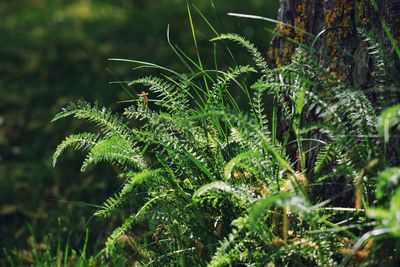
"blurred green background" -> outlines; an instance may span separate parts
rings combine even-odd
[[[91,250],[100,247],[114,221],[89,220],[98,205],[119,186],[114,177],[113,170],[105,165],[83,174],[79,173],[82,154],[70,151],[54,169],[51,165],[51,156],[57,145],[65,136],[86,126],[78,121],[68,120],[55,124],[50,123],[51,118],[64,106],[70,102],[79,100],[96,101],[117,111],[125,106],[118,101],[129,100],[129,95],[116,84],[109,84],[110,81],[131,79],[143,75],[143,71],[132,71],[133,65],[125,63],[111,62],[107,58],[116,57],[149,61],[185,72],[185,70],[167,43],[167,27],[169,23],[171,40],[190,55],[196,55],[187,14],[186,1],[182,0],[43,0],[0,1],[0,204],[0,248],[5,248],[10,254],[33,249],[33,243],[40,244],[42,249],[48,249],[55,237],[65,240],[69,237],[71,245],[79,247],[81,232],[88,227],[91,234]],[[274,27],[264,22],[227,16],[227,12],[249,13],[276,19],[278,0],[203,0],[189,2],[194,19],[201,54],[204,58],[206,67],[213,68],[212,56],[213,46],[208,40],[215,36],[198,11],[202,13],[218,31],[239,33],[254,42],[264,53],[267,49],[270,36],[265,29]],[[241,49],[233,49],[237,58],[246,62],[246,54]],[[234,63],[221,56],[220,68],[225,68]],[[30,261],[28,252],[26,261]]]

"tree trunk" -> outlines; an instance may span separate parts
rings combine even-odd
[[[400,73],[400,53],[394,49],[400,45],[400,0],[281,0],[278,18],[282,23],[277,24],[275,30],[276,34],[273,39],[267,57],[270,65],[280,67],[290,63],[297,47],[301,46],[315,55],[319,65],[327,72],[328,76],[341,81],[346,85],[367,90],[366,94],[372,101],[376,109],[381,108],[381,99],[385,98],[384,105],[390,105],[399,102],[400,96],[399,90],[389,91],[385,86],[391,82],[392,77],[398,81],[398,75],[391,75],[387,72]],[[334,187],[330,186],[315,189],[320,193],[324,191],[327,195],[337,195],[352,187],[352,181],[346,181],[339,177],[337,182],[342,184]],[[381,87],[377,86],[379,64],[371,53],[371,49],[380,49],[385,63],[385,77]],[[311,149],[319,144],[310,141],[306,149],[313,150],[307,156],[307,169],[312,170],[319,149]],[[345,194],[335,200],[336,204],[353,203],[348,201],[349,194]],[[372,44],[365,41],[367,35],[379,43],[378,48],[371,48]],[[286,126],[281,122],[279,132],[284,132]],[[311,138],[324,139],[319,132]],[[310,173],[309,178],[314,179]],[[291,151],[294,156],[296,151]]]
[[[277,35],[273,39],[268,55],[268,59],[273,66],[281,66],[290,62],[298,42],[310,48],[314,44],[314,48],[319,52],[321,65],[335,78],[345,81],[350,85],[361,88],[366,88],[374,79],[374,66],[368,51],[368,45],[364,41],[356,29],[363,29],[376,37],[384,47],[384,51],[391,51],[386,54],[390,63],[390,68],[400,70],[399,56],[395,52],[393,42],[400,46],[400,0],[289,0],[281,0],[278,19],[284,23],[277,25],[275,31]],[[394,38],[392,43],[383,29],[383,24],[387,25]]]

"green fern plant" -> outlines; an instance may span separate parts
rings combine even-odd
[[[129,86],[145,86],[149,91],[142,94],[123,113],[124,119],[101,106],[84,103],[72,104],[55,116],[54,121],[70,116],[94,123],[100,130],[96,133],[82,133],[69,136],[57,148],[53,159],[54,165],[67,147],[88,151],[82,167],[84,172],[91,163],[107,162],[120,168],[120,178],[125,179],[120,191],[106,200],[95,215],[108,218],[118,211],[127,214],[127,218],[106,240],[106,252],[112,258],[122,244],[121,239],[129,237],[135,258],[144,265],[163,266],[231,266],[243,264],[247,266],[282,265],[307,266],[333,266],[348,262],[353,254],[373,235],[368,235],[371,225],[386,226],[393,230],[390,234],[397,237],[398,192],[384,204],[387,210],[375,209],[374,192],[377,186],[379,200],[385,190],[399,185],[391,177],[396,177],[398,170],[394,169],[378,174],[385,166],[384,144],[389,142],[389,130],[398,123],[398,107],[392,107],[378,116],[377,109],[362,90],[338,83],[329,84],[322,78],[323,70],[314,67],[316,58],[299,49],[291,64],[281,68],[271,69],[255,46],[241,36],[225,33],[211,41],[230,40],[240,45],[249,52],[255,67],[239,65],[226,71],[207,71],[192,61],[186,62],[198,68],[198,73],[182,74],[160,67],[156,68],[172,73],[171,77],[164,74],[162,78],[150,76],[128,82]],[[231,94],[234,86],[238,87],[248,101],[249,110],[241,110]],[[274,102],[272,119],[266,112],[265,94]],[[140,224],[146,226],[142,236],[135,236],[131,230]],[[257,74],[256,81],[249,85],[240,77]],[[343,239],[351,239],[354,244],[352,252],[346,254],[342,251],[349,245]],[[361,201],[367,212],[354,205],[355,197]],[[129,202],[141,203],[140,209],[130,209]],[[326,96],[319,93],[328,86],[333,87]],[[144,62],[132,61],[139,64],[150,65]]]

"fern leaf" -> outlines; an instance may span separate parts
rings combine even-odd
[[[100,109],[97,104],[92,105],[86,102],[81,101],[76,104],[72,103],[67,107],[62,109],[51,121],[54,122],[66,117],[71,116],[80,119],[85,119],[89,121],[94,123],[102,129],[106,134],[111,135],[117,134],[133,144],[135,143],[132,140],[131,131],[127,125],[118,117],[114,115],[110,111],[105,108]]]
[[[207,266],[210,267],[215,267],[234,266],[239,260],[240,262],[240,255],[237,250],[238,249],[233,249],[239,242],[240,244],[240,239],[238,236],[237,230],[234,229],[224,240],[220,242],[215,254],[213,256],[211,260],[208,264]]]
[[[253,84],[251,88],[255,91],[255,93],[253,98],[253,102],[251,103],[252,111],[257,119],[261,128],[265,131],[268,131],[268,120],[264,110],[264,103],[263,99],[264,93],[267,90],[268,86],[263,82],[260,82]]]
[[[142,158],[138,151],[131,147],[129,143],[119,136],[115,135],[103,140],[99,141],[90,151],[82,165],[81,171],[85,171],[88,166],[93,163],[95,164],[102,161],[117,164],[123,167],[127,165],[138,169],[142,169],[146,167],[146,164]]]
[[[205,194],[213,190],[223,191],[224,192],[228,193],[233,196],[238,200],[240,200],[242,204],[241,206],[251,203],[255,201],[255,198],[252,191],[244,187],[234,187],[222,181],[217,181],[202,186],[193,194],[193,198],[200,198]]]
[[[79,134],[71,135],[66,138],[62,143],[58,145],[55,152],[53,156],[53,166],[55,166],[58,159],[65,149],[72,146],[73,147],[77,150],[81,149],[84,150],[92,148],[98,141],[100,138],[100,136],[96,134],[88,133],[81,133]]]
[[[378,127],[379,131],[384,137],[385,143],[389,143],[390,133],[390,129],[394,126],[398,125],[400,122],[400,104],[398,104],[391,107],[385,109],[381,114],[378,119]]]
[[[357,28],[357,32],[361,37],[364,43],[368,44],[367,50],[368,48],[368,53],[371,57],[373,62],[374,68],[374,83],[379,86],[383,86],[386,82],[388,80],[386,70],[386,63],[385,52],[383,48],[384,46],[378,38],[372,33],[363,28]]]
[[[238,165],[240,165],[240,162],[245,159],[252,158],[258,158],[262,155],[260,153],[255,151],[250,150],[242,153],[241,153],[229,161],[225,166],[224,171],[224,175],[225,179],[230,179],[232,174],[233,169]]]
[[[148,120],[152,118],[154,116],[156,116],[156,113],[152,111],[148,108],[143,108],[142,104],[137,106],[133,105],[128,107],[124,110],[124,111],[123,115],[130,119],[144,120]]]
[[[314,173],[318,174],[319,173],[320,173],[323,167],[330,162],[331,162],[332,158],[334,155],[333,150],[333,146],[332,144],[328,144],[323,147],[318,154],[317,157],[314,169]]]
[[[198,189],[193,195],[194,198],[198,198],[202,196],[204,194],[211,190],[215,190],[215,189],[223,191],[230,193],[234,192],[236,189],[230,185],[222,181],[218,181],[208,184],[205,185]]]
[[[235,34],[221,34],[221,35],[217,37],[212,39],[211,41],[225,40],[229,40],[233,41],[237,43],[243,47],[249,52],[257,66],[262,72],[266,71],[268,67],[264,57],[262,55],[254,45],[243,37],[239,35]]]
[[[151,181],[156,178],[162,173],[162,169],[148,170],[147,169],[137,173],[130,172],[122,176],[128,176],[128,178],[121,191],[110,197],[104,202],[102,207],[93,215],[103,217],[110,217],[114,211],[115,211],[127,200],[127,196],[136,188],[146,182]]]
[[[149,87],[150,91],[151,91],[159,95],[162,99],[159,101],[157,101],[157,104],[168,109],[173,112],[181,112],[188,109],[188,100],[186,99],[187,93],[187,89],[183,87],[179,87],[179,88],[175,85],[160,78],[151,76],[131,81],[128,85],[130,86],[140,84],[144,85]]]
[[[226,92],[227,94],[227,87],[230,82],[234,81],[237,83],[236,79],[240,76],[244,74],[253,73],[257,71],[253,67],[245,65],[244,67],[239,65],[232,69],[229,69],[225,74],[224,72],[222,76],[218,77],[217,81],[213,85],[213,89],[209,95],[207,102],[207,106],[214,108],[221,107],[219,108],[224,109],[223,97]]]
[[[162,194],[151,199],[144,204],[137,213],[130,215],[121,226],[115,229],[112,234],[108,237],[105,246],[106,244],[106,253],[107,255],[111,255],[114,250],[119,237],[124,233],[130,229],[134,224],[143,220],[148,213],[156,203],[164,198],[165,198],[166,194]]]
[[[186,155],[195,165],[198,169],[208,177],[210,181],[214,181],[216,180],[215,176],[203,162],[197,157],[196,156],[192,151],[186,151]]]

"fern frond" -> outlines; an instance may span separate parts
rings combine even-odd
[[[391,107],[385,109],[381,114],[378,119],[378,127],[379,131],[384,137],[385,143],[389,143],[390,133],[390,129],[395,126],[399,125],[400,121],[400,104],[398,104]]]
[[[240,162],[243,160],[245,160],[251,158],[257,158],[261,157],[261,154],[260,153],[255,151],[250,150],[242,153],[241,153],[232,159],[225,165],[224,170],[224,177],[229,180],[231,178],[232,172],[236,166],[240,166]]]
[[[320,150],[317,156],[314,168],[314,173],[318,174],[319,173],[320,173],[324,166],[330,162],[331,162],[335,154],[334,152],[335,152],[332,144],[327,144]]]
[[[333,124],[342,124],[343,122],[341,116],[337,113],[335,108],[330,105],[329,100],[322,99],[319,95],[311,91],[307,91],[306,93],[308,98],[307,102],[310,102],[309,109],[310,112],[311,110],[314,114],[319,116],[324,119],[325,122]]]
[[[129,216],[122,225],[114,230],[112,234],[108,237],[105,245],[106,247],[106,253],[107,255],[111,255],[114,250],[119,237],[122,235],[120,234],[126,233],[134,224],[143,220],[148,213],[156,203],[166,197],[166,194],[163,194],[152,198],[143,205],[138,212]]]
[[[267,64],[264,57],[262,55],[254,45],[243,37],[239,35],[235,34],[221,34],[221,35],[215,38],[211,39],[211,41],[228,40],[234,41],[246,49],[252,57],[256,65],[260,70],[260,71],[265,72],[268,68]]]
[[[66,117],[71,116],[80,119],[85,119],[96,124],[98,126],[108,135],[112,135],[117,134],[126,140],[131,142],[131,144],[135,144],[132,140],[131,131],[127,125],[118,117],[105,108],[100,109],[97,104],[92,105],[86,102],[81,101],[76,104],[72,103],[67,107],[62,109],[51,121],[54,122]]]
[[[187,88],[181,87],[178,88],[176,85],[157,77],[150,76],[135,80],[128,83],[129,86],[140,84],[149,87],[149,90],[159,95],[161,99],[155,103],[173,112],[181,112],[188,109],[188,101],[186,97],[187,95]]]
[[[258,83],[254,84],[253,84],[252,88],[255,92],[253,99],[253,102],[251,103],[252,109],[252,111],[257,119],[261,128],[265,131],[268,131],[268,121],[266,113],[265,115],[264,105],[264,101],[263,97],[266,90],[268,86],[263,83]]]
[[[386,69],[386,63],[385,52],[383,48],[384,44],[371,32],[366,29],[362,28],[357,28],[357,32],[361,37],[363,42],[367,44],[368,53],[372,58],[374,69],[374,83],[379,86],[383,86],[388,80]]]
[[[146,167],[146,164],[139,152],[135,149],[124,139],[117,135],[115,135],[106,139],[99,141],[90,151],[83,163],[80,171],[85,171],[88,166],[93,163],[95,164],[102,161],[107,162],[111,164],[117,164],[122,167],[129,166],[134,167],[132,168],[142,169]]]
[[[255,92],[252,108],[253,113],[255,114],[259,121],[266,125],[267,121],[264,119],[263,100],[262,98],[264,93],[274,97],[276,103],[282,110],[282,112],[286,119],[290,120],[292,116],[290,104],[287,100],[287,96],[291,94],[288,92],[288,88],[290,88],[290,82],[284,80],[283,75],[275,70],[267,70],[269,71],[256,81],[251,87]]]
[[[359,134],[367,135],[371,135],[375,134],[376,130],[376,116],[375,111],[371,102],[364,93],[359,90],[344,90],[336,96],[337,101],[337,107],[338,111],[349,119],[348,124],[353,126],[353,129],[358,129]]]
[[[82,149],[82,150],[86,150],[92,148],[98,141],[98,140],[102,138],[97,134],[87,133],[79,133],[81,134],[76,134],[68,136],[62,143],[58,145],[54,154],[53,155],[53,166],[55,166],[58,159],[65,149],[72,146],[73,147],[77,150]]]
[[[235,248],[235,244],[236,244],[241,241],[240,240],[239,235],[236,229],[233,229],[232,233],[231,233],[219,243],[219,245],[216,250],[216,251],[211,260],[208,264],[207,266],[210,267],[217,267],[234,266],[240,259],[240,254]]]
[[[148,108],[145,108],[141,105],[136,105],[138,106],[132,105],[125,109],[123,115],[130,119],[144,120],[148,120],[152,118],[154,116],[156,116],[156,112],[153,111]]]
[[[263,149],[262,142],[266,140],[266,141],[270,142],[270,135],[269,131],[264,131],[258,122],[257,118],[247,116],[243,114],[236,114],[227,112],[224,115],[228,122],[232,124],[231,133],[231,141],[237,142],[242,146],[244,150],[248,150],[259,151],[260,153],[264,151]]]
[[[207,106],[215,109],[215,108],[219,107],[224,108],[223,97],[228,91],[227,87],[231,81],[236,81],[239,76],[246,74],[258,72],[252,67],[247,65],[243,66],[239,65],[234,68],[230,68],[226,73],[223,73],[223,75],[218,77],[217,81],[213,84],[213,88],[208,97]]]
[[[222,181],[215,181],[217,182],[210,183],[205,185],[201,187],[193,194],[193,198],[201,198],[203,195],[212,190],[217,190],[229,193],[235,197],[239,200],[243,201],[243,203],[249,203],[253,202],[255,198],[254,197],[252,192],[248,189],[243,187],[238,188],[230,185]]]
[[[93,215],[103,217],[109,217],[122,205],[127,201],[127,196],[136,188],[144,183],[151,181],[155,178],[158,178],[162,173],[161,169],[150,170],[146,169],[138,173],[129,172],[123,175],[124,177],[128,177],[121,191],[110,197],[104,202],[102,207]]]

